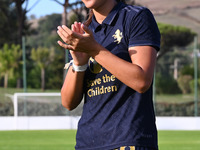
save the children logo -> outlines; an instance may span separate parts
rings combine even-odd
[[[101,70],[103,70],[101,66],[96,60],[91,57],[90,57],[89,61],[89,65],[88,65],[91,72],[97,74],[101,72],[103,71]]]
[[[123,38],[122,32],[118,29],[114,32],[116,33],[112,36],[115,40],[114,42],[117,42],[118,45],[120,43],[122,38]]]
[[[87,79],[87,86],[89,89],[87,91],[87,95],[90,97],[98,96],[101,95],[113,92],[117,92],[118,90],[118,89],[117,85],[114,84],[116,80],[117,80],[115,76],[113,75],[104,74],[103,76],[102,74],[102,77],[97,78],[93,80]]]
[[[90,98],[91,97],[102,95],[107,93],[116,92],[118,91],[117,85],[115,83],[116,79],[117,80],[115,76],[111,74],[112,75],[104,74],[100,74],[97,78],[93,79],[88,79],[86,80],[87,86],[87,94]],[[97,74],[103,71],[103,69],[102,67],[96,60],[91,57],[90,58],[88,62],[88,65],[91,72]]]

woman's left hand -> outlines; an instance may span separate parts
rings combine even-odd
[[[83,30],[84,32],[84,34],[80,34],[71,30],[66,26],[65,25],[59,26],[58,25],[58,30],[57,32],[58,34],[61,38],[66,44],[62,43],[64,42],[58,41],[58,43],[59,45],[64,48],[67,49],[74,51],[77,51],[86,53],[91,56],[95,55],[93,54],[95,53],[99,53],[95,51],[95,49],[98,44],[95,40],[93,36],[92,30],[91,32],[86,26],[82,24],[80,30]]]

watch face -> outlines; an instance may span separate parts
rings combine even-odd
[[[89,68],[91,72],[97,74],[103,71],[102,67],[96,60],[91,57],[90,58],[88,64],[89,64]]]

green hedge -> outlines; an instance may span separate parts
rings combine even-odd
[[[173,103],[159,102],[155,104],[156,117],[157,116],[194,116],[194,103],[192,100],[191,102],[177,103]],[[200,116],[200,101],[198,104],[198,113]]]
[[[12,102],[11,101],[7,101],[7,102],[2,101],[1,103],[0,101],[0,116],[13,116],[14,115],[14,111]]]
[[[47,104],[37,103],[31,103],[29,102],[25,105],[27,105],[27,115],[30,116],[63,116],[67,115],[80,116],[82,111],[82,106],[80,106],[76,109],[71,112],[69,112],[59,104],[50,104],[52,103]],[[156,116],[194,116],[194,102],[190,101],[192,102],[179,103],[175,103],[157,102],[155,105]],[[0,102],[0,116],[13,116],[14,114],[13,106],[12,102],[8,102],[4,103]],[[24,116],[24,103],[20,103],[19,106],[19,111],[18,115],[20,116]],[[199,101],[198,108],[199,108],[198,111],[199,117],[200,115],[200,103]]]

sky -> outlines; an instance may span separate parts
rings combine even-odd
[[[63,11],[63,9],[61,5],[60,5],[56,2],[52,0],[40,0],[39,1],[27,14],[27,15],[29,18],[32,14],[35,15],[36,18],[39,18],[43,16],[52,14],[53,13],[62,13]],[[28,9],[30,9],[38,0],[29,0],[28,5]],[[63,0],[57,0],[60,1],[62,3],[65,1]],[[68,2],[72,2],[75,0],[71,0]]]

